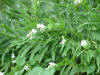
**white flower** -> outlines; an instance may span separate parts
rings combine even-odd
[[[37,24],[37,28],[45,28],[44,24]]]
[[[49,65],[53,66],[57,65],[53,62],[49,62]]]
[[[4,75],[4,73],[2,72],[0,72],[0,75]]]
[[[53,6],[54,6],[54,3],[53,2],[49,2],[50,5]]]
[[[31,40],[35,37],[30,36],[29,40],[30,38]]]
[[[75,0],[74,3],[76,5],[82,2],[82,0]]]
[[[13,60],[15,57],[14,52],[11,57]]]
[[[37,29],[41,29],[39,30],[43,32],[45,31],[45,25],[43,24],[37,24]]]
[[[33,29],[25,36],[32,40],[34,38],[33,35],[37,33],[37,30],[35,29]]]
[[[25,65],[24,68],[24,70],[28,71],[29,70],[29,66],[27,65]]]
[[[30,34],[27,34],[26,37],[30,37]]]
[[[62,36],[62,41],[59,43],[63,45],[64,43],[65,45],[66,39],[65,41],[64,36]]]
[[[49,62],[49,66],[46,68],[44,69],[49,69],[57,64],[53,62]]]
[[[82,40],[81,42],[81,46],[83,46],[83,47],[87,45],[87,41],[86,40]]]
[[[37,4],[39,4],[39,1],[37,1]]]
[[[14,59],[12,62],[13,64],[17,62],[15,61]]]
[[[36,32],[37,34],[37,30],[36,29],[32,29],[31,33],[35,34]]]

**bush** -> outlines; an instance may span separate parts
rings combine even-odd
[[[100,16],[100,1],[98,0],[83,0],[78,3],[77,3],[73,0],[48,0],[50,1],[42,0],[16,0],[18,1],[12,0],[3,0],[2,3],[6,6],[0,13],[0,63],[0,72],[4,72],[4,74],[11,75],[89,75],[100,74],[100,58],[99,60],[100,52],[100,45],[99,47],[100,41],[100,27],[99,29],[100,20],[99,22]]]

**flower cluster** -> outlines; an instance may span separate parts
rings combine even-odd
[[[35,37],[33,35],[38,32],[37,31],[36,29],[32,29],[27,35],[26,37],[30,37],[28,38],[33,39]]]
[[[37,29],[40,29],[41,32],[44,32],[46,27],[45,26],[44,24],[37,24]]]
[[[53,62],[49,62],[49,66],[45,69],[50,69],[52,67],[56,65],[57,64]]]
[[[66,41],[64,37],[63,35],[62,38],[62,42],[61,40],[60,44],[63,45],[67,42]]]
[[[44,24],[37,24],[37,28],[37,29],[32,29],[33,30],[29,31],[29,33],[25,36],[31,39],[31,41],[34,37],[34,36],[37,32],[37,30],[38,29],[42,32],[44,32],[46,27],[45,26]]]
[[[75,0],[74,3],[76,5],[77,5],[83,1],[81,0]]]

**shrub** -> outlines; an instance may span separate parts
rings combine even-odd
[[[76,4],[73,0],[72,1],[68,0],[69,1],[61,0],[52,0],[48,1],[44,0],[16,0],[18,1],[8,0],[10,1],[3,0],[2,2],[6,5],[6,9],[5,7],[0,14],[0,22],[1,20],[0,27],[0,63],[1,61],[0,67],[0,71],[3,72],[8,75],[60,75],[80,75],[85,74],[89,75],[96,74],[100,74],[100,61],[99,57],[100,51],[99,52],[100,47],[99,45],[100,37],[99,29],[100,20],[99,22],[100,14],[99,10],[100,8],[100,1],[98,0],[83,0],[80,2]]]

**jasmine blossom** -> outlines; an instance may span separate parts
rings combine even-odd
[[[36,32],[37,34],[37,30],[36,29],[32,29],[31,33],[35,34]]]
[[[49,65],[53,66],[57,65],[53,62],[49,62]]]
[[[29,35],[28,33],[26,37],[30,37],[30,33]]]
[[[45,26],[44,24],[37,24],[37,29],[40,29],[40,31],[44,32],[46,27]]]
[[[14,52],[11,57],[13,60],[15,57]]]
[[[0,72],[0,75],[4,75],[4,73],[2,72]]]
[[[37,30],[35,29],[33,29],[25,36],[32,40],[34,38],[34,34],[38,33],[37,32]]]
[[[56,63],[52,62],[50,62],[48,67],[44,69],[50,69],[52,67],[56,65]]]
[[[15,61],[14,59],[12,62],[13,64],[17,62]]]
[[[64,43],[65,45],[66,39],[65,41],[64,36],[62,36],[62,41],[59,43],[63,45]]]
[[[86,40],[82,40],[81,42],[81,46],[83,46],[83,47],[87,45],[87,41]]]
[[[28,38],[32,40],[34,37],[30,36],[32,37]]]
[[[27,65],[25,65],[24,68],[24,70],[28,71],[29,70],[29,66]]]
[[[83,1],[81,0],[75,0],[74,3],[76,5],[77,5]]]

